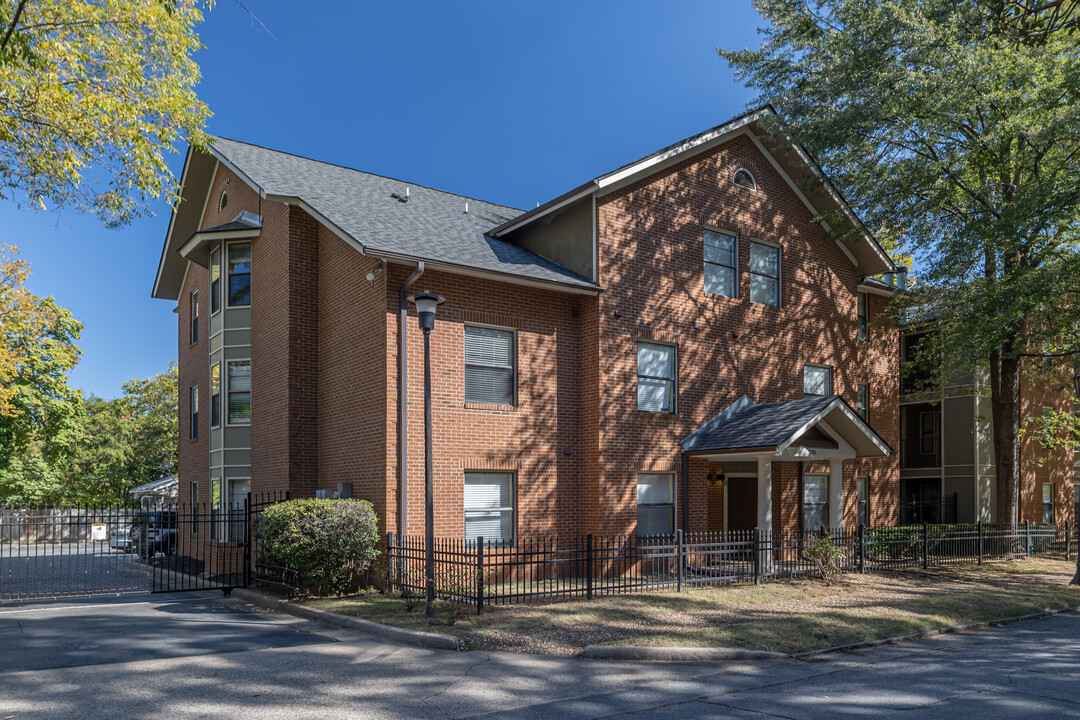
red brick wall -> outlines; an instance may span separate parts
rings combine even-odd
[[[436,531],[438,535],[459,536],[463,533],[463,485],[465,470],[506,470],[516,472],[518,533],[543,534],[578,531],[579,504],[578,475],[582,457],[579,440],[579,385],[580,321],[573,311],[578,299],[566,294],[427,270],[413,290],[429,289],[448,298],[440,308],[431,338],[435,513]],[[517,406],[510,408],[468,405],[464,401],[464,326],[467,322],[515,329],[517,345]],[[423,337],[411,310],[408,325],[408,413],[409,533],[423,532],[424,435],[423,422]],[[386,470],[388,504],[383,511],[388,527],[396,528],[397,457],[395,452],[397,407],[398,291],[412,269],[391,264],[386,274],[386,369],[392,380],[387,387],[387,437]]]
[[[389,368],[386,351],[386,271],[377,271],[378,260],[363,255],[323,226],[319,233],[318,424],[319,488],[335,489],[338,482],[353,482],[353,496],[373,501],[382,522],[387,496],[387,464],[386,390]],[[376,276],[371,284],[365,279],[369,271]]]
[[[1042,487],[1043,483],[1052,483],[1054,488],[1054,509],[1055,523],[1063,525],[1067,520],[1071,526],[1075,523],[1073,486],[1074,480],[1073,451],[1063,448],[1043,449],[1036,435],[1032,434],[1021,438],[1021,455],[1020,521],[1043,522]],[[1049,374],[1041,370],[1041,360],[1036,359],[1024,363],[1021,379],[1021,428],[1033,433],[1038,431],[1044,407],[1057,412],[1072,412],[1071,394],[1072,368],[1069,362]]]
[[[856,347],[856,289],[859,273],[843,251],[811,219],[812,214],[748,138],[742,136],[598,200],[600,283],[606,288],[599,301],[600,414],[604,421],[598,442],[603,518],[591,529],[603,532],[632,532],[636,523],[635,472],[656,463],[677,466],[679,441],[745,393],[758,403],[802,398],[804,362],[832,366],[834,387],[854,407],[857,382],[872,383],[872,424],[890,445],[897,446],[895,358],[898,352],[896,331],[878,332],[865,351]],[[636,340],[649,339],[678,345],[679,361],[678,411],[674,416],[636,411]],[[706,226],[739,235],[739,299],[705,294],[703,287],[703,230]],[[782,308],[749,302],[749,243],[751,238],[782,246]],[[774,468],[774,526],[791,530],[798,522],[790,507],[797,497],[797,466]],[[876,490],[896,495],[897,461],[893,458],[864,465]],[[707,488],[691,481],[690,528],[706,527]],[[741,165],[752,169],[760,189],[754,193],[731,184],[732,172]],[[855,462],[845,463],[845,489],[854,513]]]
[[[209,440],[210,398],[208,337],[210,308],[209,293],[209,273],[203,268],[191,263],[184,283],[177,309],[178,325],[178,417],[179,421],[178,454],[178,489],[180,502],[190,502],[190,482],[199,483],[198,496],[200,504],[209,501]],[[193,441],[190,435],[190,389],[193,385],[199,387],[199,438]],[[198,289],[200,302],[199,341],[194,344],[190,342],[191,304],[190,296],[194,289]]]

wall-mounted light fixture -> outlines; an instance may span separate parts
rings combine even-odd
[[[710,471],[707,477],[710,485],[722,488],[726,480],[726,476],[723,472],[717,473]]]

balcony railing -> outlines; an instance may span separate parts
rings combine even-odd
[[[924,436],[922,437],[905,439],[901,441],[901,453],[900,464],[901,468],[926,468],[940,466],[940,452],[941,444],[939,436]]]

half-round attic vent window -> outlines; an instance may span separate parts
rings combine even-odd
[[[752,191],[757,189],[756,182],[752,174],[746,168],[740,168],[735,172],[733,180],[734,184],[738,186]]]
[[[228,200],[227,191],[223,190],[220,197],[219,204],[219,210],[224,210],[228,204]]]

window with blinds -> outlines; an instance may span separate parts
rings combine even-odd
[[[637,374],[638,410],[648,412],[675,413],[675,390],[676,350],[674,346],[640,341],[637,345]]]
[[[515,405],[515,339],[513,331],[474,326],[465,326],[465,401],[472,403],[507,405]]]
[[[637,535],[641,537],[673,534],[675,529],[674,502],[674,475],[669,473],[639,473],[637,478],[638,520]]]
[[[509,543],[513,541],[514,533],[514,510],[513,473],[503,472],[466,472],[465,476],[464,489],[464,525],[466,541],[474,541],[481,536],[486,541]]]
[[[251,364],[249,360],[227,362],[227,422],[231,425],[243,425],[250,424],[251,418]]]
[[[828,475],[808,475],[803,476],[803,509],[802,526],[804,531],[813,531],[828,526],[829,515],[828,496]]]
[[[869,527],[869,489],[868,485],[869,481],[868,477],[857,477],[857,523],[865,527]]]
[[[737,252],[737,240],[734,236],[710,230],[704,230],[704,292],[734,298],[738,295]]]
[[[823,396],[832,394],[832,381],[831,368],[823,366],[804,365],[804,396]]]
[[[750,300],[754,302],[780,307],[781,302],[780,279],[780,248],[751,241],[750,246],[749,268],[750,274]]]
[[[861,341],[867,341],[869,336],[868,329],[868,316],[867,297],[866,293],[860,292],[857,295],[857,339]]]

